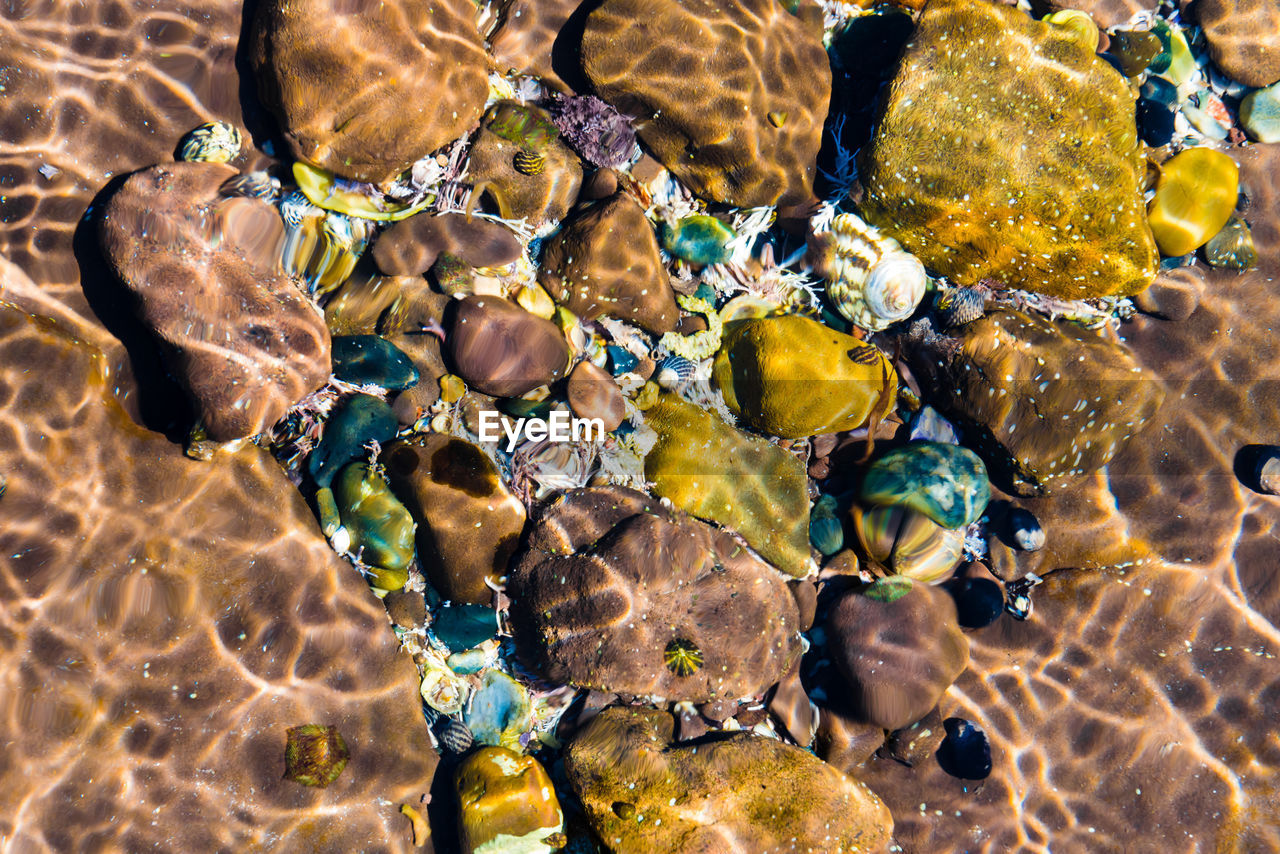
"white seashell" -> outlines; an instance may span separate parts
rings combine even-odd
[[[347,553],[351,545],[351,535],[345,527],[339,527],[330,538],[330,542],[334,550],[341,554]]]
[[[900,250],[888,254],[871,270],[864,288],[863,299],[872,313],[879,319],[885,321],[884,326],[906,318],[914,311],[924,297],[928,278],[922,263],[914,256]]]
[[[820,237],[824,250],[823,269],[828,279],[827,293],[832,302],[845,318],[868,331],[879,331],[909,316],[923,299],[928,283],[928,276],[921,262],[901,248],[897,241],[884,236],[854,214],[839,214],[831,220],[829,231]]]

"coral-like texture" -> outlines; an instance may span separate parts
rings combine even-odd
[[[479,117],[488,95],[487,58],[474,22],[475,10],[466,0],[268,0],[260,5],[253,28],[250,56],[258,77],[263,100],[275,113],[296,157],[353,180],[376,182],[389,180],[424,156],[463,135]]]
[[[762,439],[748,435],[728,425],[716,415],[673,395],[665,395],[645,415],[646,421],[657,431],[659,439],[645,459],[645,477],[654,482],[653,492],[688,513],[721,524],[740,534],[757,552],[787,574],[803,578],[810,570],[807,477],[803,464],[794,455]]]
[[[538,279],[553,298],[584,319],[607,315],[638,324],[652,332],[660,334],[674,330],[679,315],[669,277],[660,254],[656,236],[641,207],[628,195],[618,194],[596,204],[575,218],[545,244]]]
[[[769,852],[794,850],[826,854],[869,854],[883,850],[893,831],[893,819],[874,791],[799,748],[745,732],[694,744],[674,743],[674,718],[663,710],[614,707],[601,712],[568,746],[564,769],[596,833],[615,851],[657,851],[699,854],[734,851]]]
[[[811,197],[815,165],[831,89],[831,72],[814,18],[791,15],[778,0],[742,0],[724,5],[708,0],[604,0],[587,18],[582,45],[582,66],[599,96],[633,118],[640,138],[658,159],[697,194],[709,200],[747,207],[805,202]]]
[[[514,397],[561,378],[568,368],[569,348],[560,329],[552,322],[536,316],[501,298],[468,296],[451,304],[449,329],[446,345],[456,373],[479,391],[497,397]]]
[[[179,446],[136,426],[110,395],[115,379],[94,343],[111,338],[95,327],[27,318],[7,307],[0,311],[0,470],[8,481],[0,502],[6,522],[0,536],[0,617],[7,640],[0,655],[0,722],[9,736],[0,770],[0,836],[26,850],[360,850],[375,844],[388,851],[410,851],[408,832],[395,804],[418,801],[429,789],[436,761],[421,714],[416,670],[386,628],[386,614],[357,573],[329,550],[305,502],[268,453],[252,445],[204,463],[187,459]],[[346,770],[321,791],[285,779],[287,730],[314,722],[335,726],[350,748]],[[16,277],[0,263],[4,299],[15,298]]]
[[[569,491],[550,506],[530,534],[528,545],[512,572],[508,590],[515,635],[525,657],[552,680],[603,691],[695,701],[736,698],[760,694],[779,680],[800,654],[797,607],[780,574],[746,550],[729,534],[679,513],[634,490],[610,487]]]
[[[505,487],[497,470],[480,448],[463,440],[435,433],[390,445],[383,459],[390,482],[417,521],[418,555],[428,579],[443,598],[462,603],[489,604],[493,594],[485,579],[495,584],[506,573],[507,563],[516,550],[525,519],[525,508]]]
[[[187,388],[205,432],[212,440],[223,441],[259,434],[278,420],[292,404],[324,383],[330,372],[330,339],[321,314],[276,266],[283,226],[274,208],[259,199],[219,197],[218,187],[236,172],[229,166],[211,163],[177,163],[152,167],[132,175],[109,200],[101,224],[101,241],[111,266],[137,298],[138,314],[167,348],[171,369]]]
[[[968,664],[968,643],[958,625],[955,605],[949,594],[934,586],[915,583],[905,595],[891,602],[880,601],[855,590],[846,594],[833,606],[826,623],[830,654],[845,683],[847,695],[839,698],[862,720],[892,731],[907,726],[925,717]]]
[[[921,16],[890,89],[874,140],[863,153],[864,218],[886,230],[937,274],[967,285],[988,277],[1009,286],[1069,298],[1135,294],[1155,277],[1157,254],[1145,217],[1140,186],[1144,172],[1131,95],[1119,74],[1065,28],[1035,21],[1019,10],[980,0],[933,0]]]
[[[938,405],[977,428],[975,445],[986,461],[997,484],[1024,494],[1040,494],[1073,482],[1105,465],[1152,417],[1165,395],[1158,379],[1140,367],[1123,345],[1072,323],[1049,321],[1037,315],[1001,309],[965,326],[958,346],[934,353],[924,349],[914,351],[912,364],[920,376],[929,378]]]
[[[730,322],[714,364],[713,376],[731,411],[752,427],[787,439],[854,429],[870,420],[881,421],[897,402],[897,375],[887,357],[878,348],[798,314]]]
[[[1201,0],[1196,5],[1196,14],[1205,34],[1213,61],[1233,79],[1252,87],[1262,87],[1280,81],[1280,0]]]

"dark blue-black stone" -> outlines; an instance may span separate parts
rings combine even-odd
[[[982,780],[989,776],[992,766],[989,741],[983,731],[969,721],[955,717],[946,719],[943,723],[946,735],[936,754],[940,766],[950,775],[966,780]]]
[[[1172,109],[1177,103],[1179,99],[1176,86],[1171,82],[1161,77],[1152,75],[1141,85],[1140,94],[1142,99],[1160,104]]]
[[[404,390],[418,383],[419,373],[405,353],[385,339],[376,335],[333,336],[331,350],[334,375],[339,379],[354,384],[374,384],[390,390]]]
[[[1175,130],[1174,111],[1157,102],[1143,99],[1138,101],[1136,117],[1138,126],[1143,140],[1148,146],[1159,147],[1167,144],[1171,141]]]
[[[460,652],[474,647],[495,636],[499,630],[494,609],[488,606],[462,604],[446,606],[439,609],[432,622],[431,628],[436,637],[454,652]]]
[[[349,462],[365,455],[365,445],[371,441],[388,442],[395,438],[398,428],[398,422],[390,406],[379,398],[363,394],[358,394],[344,401],[327,420],[321,440],[309,459],[308,469],[319,487],[329,487],[339,470]]]
[[[1004,610],[1004,593],[999,584],[987,578],[966,578],[950,579],[944,586],[954,599],[956,605],[959,624],[964,628],[975,629],[984,627],[995,621]]]

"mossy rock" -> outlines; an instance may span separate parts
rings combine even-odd
[[[655,484],[653,492],[691,515],[723,525],[739,534],[763,557],[788,575],[803,577],[809,573],[813,561],[809,560],[807,474],[799,459],[778,446],[735,429],[715,415],[674,395],[664,395],[645,415],[646,422],[655,429],[659,438],[645,460],[645,477]]]
[[[896,402],[897,376],[889,360],[876,347],[797,314],[737,321],[728,325],[713,367],[713,377],[731,410],[750,426],[783,438],[796,438],[853,429],[886,416]]]

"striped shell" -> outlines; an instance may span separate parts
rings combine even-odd
[[[985,311],[986,296],[978,289],[954,287],[943,290],[936,301],[936,307],[940,313],[944,327],[957,327],[981,318]]]
[[[878,331],[910,316],[923,298],[929,279],[921,262],[901,248],[897,241],[884,236],[853,214],[839,214],[833,218],[825,243],[829,256],[825,264],[828,279],[827,294],[842,315],[856,325],[870,331]]]
[[[224,182],[220,188],[220,192],[225,196],[232,197],[249,197],[273,201],[280,195],[280,181],[264,171],[259,170],[233,177]]]
[[[239,154],[242,143],[240,131],[232,124],[225,122],[217,121],[203,124],[190,131],[182,141],[179,155],[181,160],[190,162],[195,161],[226,163],[232,160]]]
[[[531,176],[536,176],[544,171],[546,164],[546,158],[541,154],[521,150],[514,155],[513,166],[520,173]]]
[[[670,355],[661,361],[658,365],[654,375],[655,381],[662,387],[669,390],[679,389],[692,380],[695,376],[697,368],[695,363],[679,355]]]
[[[855,505],[853,512],[854,527],[865,555],[877,564],[894,573],[922,583],[936,584],[948,578],[963,558],[964,529],[950,530],[942,528],[917,511],[899,506],[882,506],[867,508]]]
[[[459,754],[466,752],[474,742],[474,737],[470,729],[461,721],[453,717],[441,716],[434,730],[437,739],[440,745],[448,752]]]

